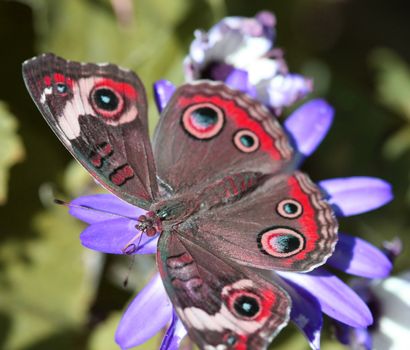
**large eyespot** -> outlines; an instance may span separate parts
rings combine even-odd
[[[224,115],[221,109],[210,103],[199,103],[201,104],[196,104],[189,107],[185,110],[182,116],[182,125],[186,132],[190,135],[200,140],[208,140],[216,136],[222,130],[224,123]]]
[[[260,250],[263,252],[274,257],[280,258],[284,258],[289,257],[298,253],[304,249],[305,245],[305,240],[304,236],[297,231],[293,229],[285,227],[273,227],[261,232],[258,236],[258,242]]]
[[[124,98],[116,91],[112,88],[108,86],[98,86],[92,90],[91,95],[91,104],[93,108],[97,113],[105,118],[109,119],[113,119],[118,118],[124,107]]]
[[[227,302],[229,310],[238,317],[244,319],[250,320],[256,318],[259,314],[261,312],[262,306],[260,297],[256,294],[250,291],[242,290],[233,290],[229,295]]]
[[[243,129],[238,131],[234,134],[233,141],[234,145],[242,152],[246,153],[250,153],[254,152],[258,149],[260,144],[259,139],[255,133],[251,131],[246,129]]]
[[[301,216],[303,212],[303,208],[301,204],[297,201],[293,199],[285,199],[278,203],[276,210],[279,215],[285,218],[292,219],[293,219],[297,218]]]

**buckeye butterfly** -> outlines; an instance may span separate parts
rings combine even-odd
[[[143,85],[134,73],[111,64],[93,64],[68,61],[50,54],[44,54],[23,63],[23,74],[26,85],[34,101],[50,126],[65,146],[99,183],[123,200],[148,211],[139,228],[149,235],[159,234],[157,263],[166,291],[190,337],[202,349],[265,349],[273,338],[288,322],[291,305],[291,298],[279,284],[263,275],[259,270],[274,270],[306,272],[324,263],[332,253],[337,240],[337,222],[333,211],[318,187],[302,172],[295,170],[295,153],[286,134],[276,119],[267,108],[244,93],[232,89],[220,82],[201,80],[178,87],[161,115],[151,144],[148,133],[147,100]]]

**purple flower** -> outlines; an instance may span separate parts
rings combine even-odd
[[[382,280],[371,280],[360,278],[353,279],[350,284],[352,288],[370,308],[375,319],[373,324],[369,327],[353,327],[341,322],[334,322],[335,325],[336,335],[340,342],[354,349],[370,350],[374,348],[379,349],[389,349],[393,350],[406,349],[408,346],[407,342],[410,335],[410,303],[409,299],[410,291],[410,270],[397,276],[393,276]],[[385,242],[383,250],[387,257],[392,261],[401,253],[401,241],[397,239],[391,242]]]
[[[207,79],[223,81],[231,87],[245,92],[274,110],[279,114],[283,107],[289,106],[313,90],[312,80],[297,74],[288,73],[288,68],[281,50],[273,47],[276,36],[276,18],[272,13],[264,11],[257,14],[254,18],[238,17],[226,17],[206,32],[199,30],[195,31],[195,39],[191,44],[189,54],[184,60],[185,76],[186,80]]]
[[[312,349],[319,349],[323,313],[338,321],[355,328],[364,328],[372,324],[372,315],[364,301],[344,282],[327,270],[328,266],[353,275],[369,278],[383,278],[389,274],[392,266],[390,260],[378,249],[362,239],[339,232],[339,239],[334,253],[324,266],[308,273],[280,272],[273,277],[289,294],[292,300],[291,319],[307,338]],[[90,224],[81,234],[82,244],[88,248],[107,253],[122,254],[147,254],[156,252],[156,244],[158,237],[147,237],[136,230],[137,218],[144,212],[108,193],[81,197],[73,201],[69,211],[72,215]],[[158,273],[130,304],[123,317],[116,333],[116,341],[124,349],[141,344],[168,324],[169,326],[160,349],[177,349],[180,341],[186,334],[186,330],[174,312],[160,279]],[[318,184],[328,196],[329,200],[338,216],[351,216],[375,209],[389,202],[392,198],[391,186],[383,180],[367,177],[348,177],[321,181]],[[333,110],[324,100],[313,100],[300,107],[285,121],[284,125],[298,153],[299,161],[312,154],[328,131],[333,118]],[[168,82],[160,81],[155,85],[158,107],[161,111],[175,88]],[[145,322],[154,312],[156,316],[155,322]]]

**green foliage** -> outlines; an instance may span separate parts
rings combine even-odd
[[[24,158],[24,149],[21,138],[17,134],[17,126],[18,126],[16,118],[10,113],[5,103],[0,100],[0,204],[3,204],[7,199],[7,188],[9,177],[10,168],[15,164]]]
[[[87,271],[84,265],[84,261],[89,253],[80,247],[75,232],[81,231],[81,225],[68,215],[63,208],[51,208],[33,217],[33,227],[37,235],[31,242],[22,243],[14,241],[0,247],[1,263],[8,262],[1,276],[0,292],[1,296],[0,305],[0,312],[10,316],[10,330],[4,345],[4,349],[22,349],[31,344],[39,343],[46,339],[62,332],[79,332],[80,328],[86,321],[89,304],[96,287],[95,283],[90,283],[92,271]],[[70,344],[59,344],[61,349],[71,348]],[[71,345],[75,344],[73,338]]]
[[[378,49],[371,54],[371,62],[376,70],[376,77],[377,91],[380,102],[404,119],[405,123],[396,133],[387,140],[385,147],[386,155],[391,158],[395,158],[400,156],[405,152],[410,150],[410,67],[399,55],[388,49]]]

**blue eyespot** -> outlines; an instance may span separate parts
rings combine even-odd
[[[116,110],[119,104],[119,100],[115,93],[111,90],[105,88],[101,88],[101,89],[96,90],[93,97],[96,105],[101,109],[108,111],[112,111]]]
[[[206,102],[202,103],[197,103],[190,106],[182,113],[182,126],[187,133],[195,139],[204,140],[210,140],[219,134],[223,128],[225,120],[223,110],[210,102]]]
[[[301,204],[297,201],[289,198],[290,199],[285,199],[279,202],[276,209],[278,214],[284,218],[291,219],[295,219],[299,217],[303,214],[303,208]]]
[[[239,139],[242,145],[247,148],[251,148],[255,143],[255,140],[249,135],[244,135],[239,138]]]
[[[192,120],[198,128],[205,129],[212,127],[216,124],[218,120],[218,116],[216,111],[214,109],[207,107],[202,107],[192,111]]]
[[[251,153],[257,151],[259,147],[260,142],[258,137],[253,131],[246,129],[240,129],[234,134],[233,138],[233,142],[236,148],[240,151],[244,153]]]
[[[68,92],[68,88],[66,84],[61,83],[57,83],[56,86],[57,92],[61,94],[64,94]]]
[[[233,305],[236,312],[240,315],[246,317],[253,317],[259,312],[260,308],[258,301],[254,298],[248,295],[241,295],[235,300]]]

